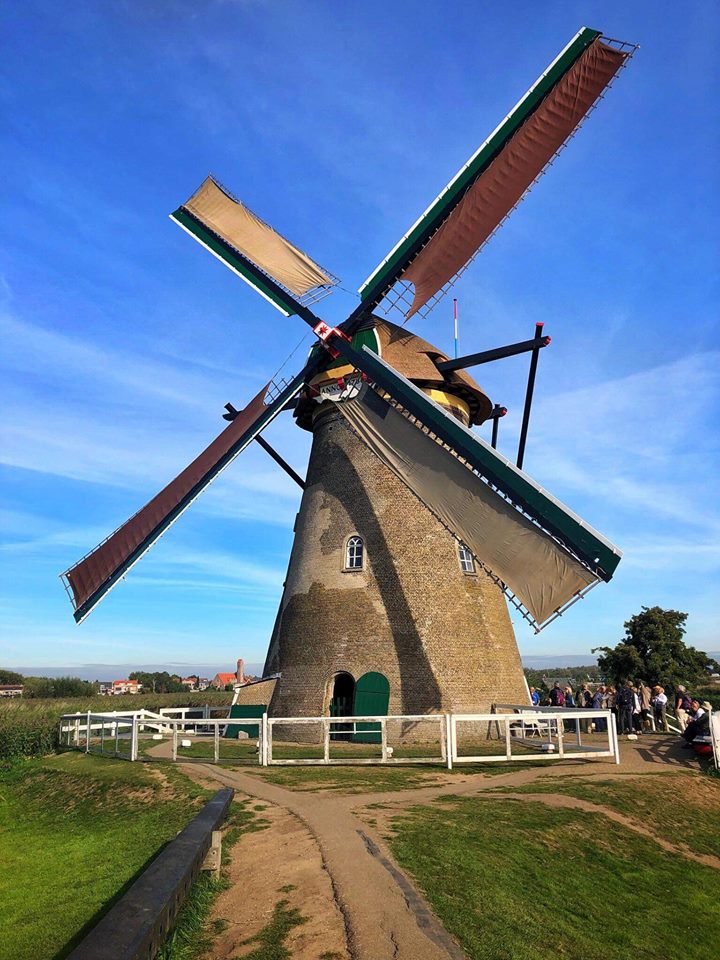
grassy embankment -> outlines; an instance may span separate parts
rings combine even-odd
[[[135,711],[143,708],[156,711],[162,707],[183,706],[200,706],[208,704],[213,708],[231,704],[232,694],[227,692],[207,691],[201,693],[149,694],[103,697],[97,696],[64,700],[58,699],[10,699],[0,702],[0,762],[23,756],[42,756],[58,748],[59,718],[64,714],[79,712]]]
[[[0,872],[0,914],[3,918],[3,936],[0,940],[0,960],[46,960],[63,957],[165,845],[193,817],[210,793],[199,788],[173,766],[158,770],[147,765],[71,753],[34,760],[20,761],[0,770],[0,844],[3,868]]]
[[[471,798],[414,808],[395,820],[391,847],[399,862],[414,875],[448,930],[458,939],[471,960],[549,960],[558,956],[582,957],[586,960],[624,960],[635,955],[654,960],[681,957],[685,960],[704,960],[716,954],[720,937],[720,872],[667,852],[653,842],[601,816],[576,810],[549,807],[538,802]]]

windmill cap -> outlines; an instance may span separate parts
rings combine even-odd
[[[355,333],[353,340],[367,336],[367,332],[374,330],[377,338],[376,344],[383,359],[397,371],[416,385],[428,391],[437,391],[459,401],[458,408],[452,412],[464,414],[472,424],[480,424],[489,417],[493,409],[493,404],[477,383],[463,370],[442,372],[436,364],[449,359],[442,351],[405,328],[373,315]],[[347,375],[351,368],[340,361],[333,364],[311,381],[311,387],[335,381]],[[306,396],[302,396],[297,409],[298,424],[307,429],[312,429],[312,415],[318,406]],[[434,396],[438,401],[443,402],[439,396]]]

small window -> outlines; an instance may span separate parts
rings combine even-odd
[[[358,536],[353,536],[348,539],[346,547],[345,566],[345,570],[356,570],[363,569],[364,565],[364,543],[362,538]]]
[[[474,574],[475,570],[474,559],[473,555],[467,546],[463,542],[458,542],[458,552],[461,570],[466,574]]]

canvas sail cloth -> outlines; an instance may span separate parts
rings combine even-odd
[[[253,214],[247,207],[227,194],[212,177],[207,177],[201,186],[183,206],[199,221],[246,257],[296,296],[301,297],[317,286],[333,285],[336,281],[308,256]]]
[[[211,481],[241,452],[260,430],[270,416],[280,411],[285,400],[281,397],[271,405],[264,404],[268,384],[257,395],[201,454],[146,505],[89,554],[61,576],[71,589],[76,621],[81,620],[143,554]],[[303,387],[301,379],[296,389]]]
[[[399,278],[414,284],[414,297],[407,319],[415,313],[462,269],[522,197],[543,169],[573,132],[625,61],[628,54],[595,40],[541,102],[466,193],[444,222]]]
[[[598,579],[545,532],[521,514],[456,457],[395,409],[365,384],[355,398],[338,403],[339,410],[358,435],[379,458],[472,552],[478,559],[520,599],[539,626],[574,597]]]

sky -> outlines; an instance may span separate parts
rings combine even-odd
[[[525,656],[580,655],[623,638],[623,622],[647,604],[687,611],[688,641],[705,650],[720,650],[716,620],[720,558],[718,276],[718,127],[716,115],[720,13],[713,2],[401,2],[340,4],[318,0],[76,0],[72,3],[26,0],[4,8],[0,90],[3,230],[0,270],[0,665],[199,663],[262,662],[280,597],[301,492],[255,444],[223,474],[82,625],[76,626],[59,575],[145,503],[222,429],[223,404],[245,405],[272,373],[295,374],[311,341],[299,319],[283,317],[167,219],[211,171],[253,210],[343,279],[341,287],[318,311],[327,321],[340,322],[355,305],[359,285],[582,24],[642,46],[598,108],[458,283],[461,354],[528,338],[540,320],[553,342],[541,355],[524,469],[625,552],[617,574],[539,635],[516,620],[519,647]],[[474,374],[493,400],[510,408],[500,428],[500,450],[514,458],[527,374],[527,355],[478,368]],[[306,468],[310,438],[287,417],[278,419],[265,435],[300,473]],[[445,351],[452,351],[452,306],[450,298],[410,328]]]

